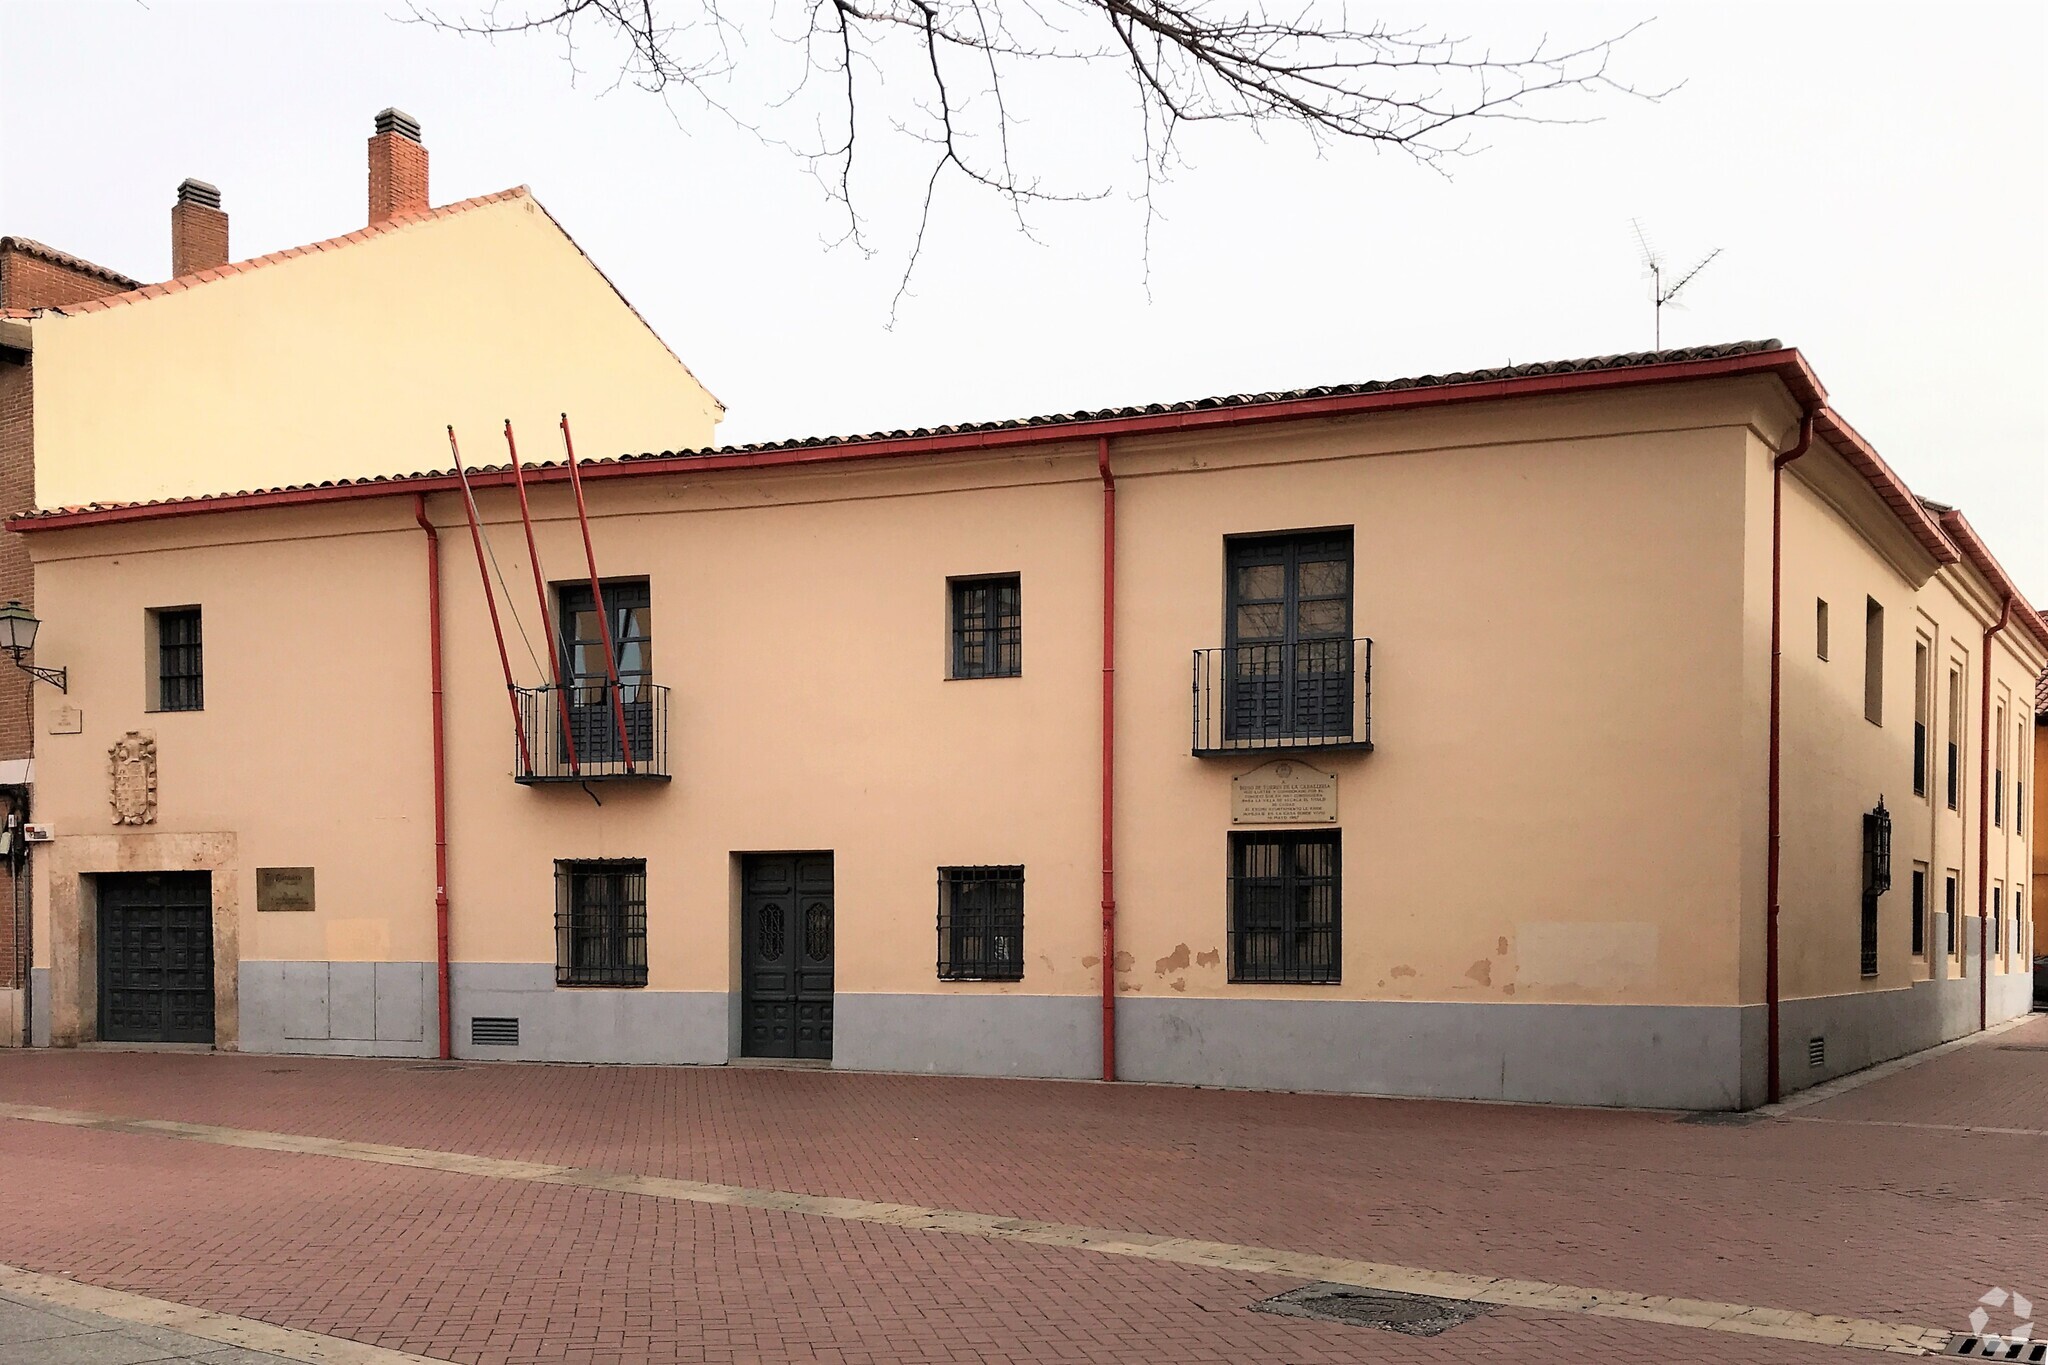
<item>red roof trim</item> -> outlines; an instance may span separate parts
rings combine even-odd
[[[1815,430],[1867,481],[1921,545],[1939,564],[1957,563],[1956,549],[1907,485],[1854,429],[1830,408],[1822,407],[1815,417]]]
[[[836,443],[722,453],[715,451],[582,463],[586,480],[793,466],[1041,446],[1116,437],[1193,432],[1289,420],[1311,420],[1484,401],[1597,392],[1648,385],[1760,374],[1776,374],[1803,404],[1824,401],[1824,391],[1796,348],[1719,358],[1515,377],[1474,382],[1242,404],[1233,406],[1062,421],[978,431],[854,439]],[[307,487],[206,496],[176,501],[57,509],[14,518],[7,525],[24,533],[233,511],[334,503],[457,490],[453,474],[425,474]],[[559,464],[529,467],[527,482],[567,481],[567,470]],[[502,470],[471,473],[472,487],[510,486],[510,474]]]
[[[2048,620],[2029,604],[2025,596],[1974,530],[1960,510],[1951,509],[1941,514],[1940,525],[1961,552],[1963,558],[1987,580],[1999,594],[2011,602],[2013,623],[2026,630],[2044,649],[2048,649]]]

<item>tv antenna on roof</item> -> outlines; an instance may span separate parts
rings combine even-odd
[[[1631,224],[1639,245],[1646,275],[1652,282],[1653,312],[1653,334],[1655,349],[1661,350],[1661,315],[1666,304],[1674,302],[1680,292],[1721,253],[1721,248],[1715,248],[1673,283],[1666,286],[1664,280],[1665,272],[1662,260],[1651,244],[1640,220],[1632,219]]]

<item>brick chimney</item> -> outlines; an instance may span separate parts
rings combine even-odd
[[[369,187],[369,223],[375,225],[401,214],[423,211],[428,208],[428,154],[422,143],[420,125],[414,118],[395,108],[387,108],[375,116],[375,132],[368,144]]]
[[[178,187],[176,201],[171,212],[172,236],[172,277],[176,278],[226,265],[229,260],[229,216],[222,210],[220,190],[212,184],[187,178]]]

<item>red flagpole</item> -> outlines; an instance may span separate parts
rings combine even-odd
[[[533,767],[515,685],[487,568],[479,521],[473,495],[460,454],[455,432],[450,424],[447,429],[455,470],[463,490],[465,509],[492,626],[515,723],[515,732],[524,773],[532,775]]]
[[[603,599],[594,553],[586,506],[567,416],[563,412],[560,424],[580,523],[593,599],[599,618],[616,721],[628,775],[635,771],[631,740],[626,724],[613,638],[609,628],[609,612]]]
[[[550,661],[550,671],[557,696],[565,746],[572,776],[580,776],[580,766],[576,751],[566,691],[562,683],[560,668],[560,653],[547,600],[547,593],[537,549],[524,480],[511,422],[507,419],[504,427],[533,574]]]

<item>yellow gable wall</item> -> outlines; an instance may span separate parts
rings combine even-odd
[[[525,459],[559,457],[558,413],[569,411],[584,456],[710,444],[721,412],[714,398],[646,327],[531,197],[519,195],[173,293],[78,316],[46,315],[35,322],[37,489],[40,506],[152,499],[448,467],[445,424],[455,423],[470,462],[503,461],[502,421],[515,420]]]

